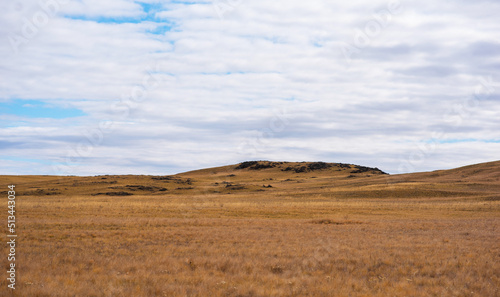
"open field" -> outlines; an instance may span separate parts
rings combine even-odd
[[[452,170],[391,176],[376,169],[344,164],[257,162],[195,171],[172,176],[98,176],[94,177],[0,176],[0,195],[7,197],[7,185],[16,184],[16,208],[18,240],[18,276],[15,294],[7,290],[7,279],[2,277],[0,283],[2,296],[287,296],[500,296],[500,162],[481,164]],[[2,256],[2,267],[7,267],[7,257]]]

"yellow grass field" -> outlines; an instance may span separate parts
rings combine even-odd
[[[16,224],[18,236],[16,254],[17,281],[15,290],[8,289],[7,272],[0,280],[0,296],[229,296],[233,297],[300,296],[500,296],[500,162],[485,163],[451,170],[391,176],[375,169],[346,164],[290,163],[260,161],[190,172],[172,176],[105,176],[83,177],[31,176],[0,176],[0,193],[2,197],[6,234],[8,184],[16,185]],[[2,269],[7,270],[8,247],[3,246]]]

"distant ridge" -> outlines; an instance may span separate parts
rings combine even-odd
[[[444,170],[439,170],[428,172],[421,172],[398,175],[412,179],[425,180],[446,181],[500,181],[500,161],[493,161],[484,163],[469,165],[452,169]]]
[[[500,191],[500,161],[471,165],[454,169],[415,173],[390,175],[377,168],[351,164],[318,162],[250,161],[246,161],[237,164],[203,169],[172,175],[155,176],[147,175],[107,175],[83,177],[67,176],[0,176],[0,195],[7,195],[7,184],[15,184],[19,196],[46,196],[130,197],[134,196],[149,197],[153,196],[177,198],[182,197],[190,199],[194,197],[203,198],[222,195],[255,195],[255,197],[275,197],[272,195],[282,195],[305,198],[311,195],[328,199],[375,198],[379,199],[396,198],[406,199],[411,198],[451,198],[459,198],[482,199],[486,201],[498,201]]]

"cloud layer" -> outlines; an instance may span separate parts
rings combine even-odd
[[[0,8],[5,12],[0,19],[0,131],[0,174],[165,174],[255,159],[344,162],[378,167],[392,173],[439,169],[499,159],[500,139],[500,83],[500,22],[495,14],[500,8],[498,1],[358,1],[351,3],[313,1],[153,1],[42,0],[2,2]],[[13,112],[10,105],[33,108],[34,102],[45,107],[39,113]],[[61,113],[77,109],[77,116],[47,116],[51,107]]]

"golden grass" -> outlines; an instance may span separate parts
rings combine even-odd
[[[232,296],[236,297],[267,296],[500,296],[500,193],[496,177],[488,174],[491,181],[477,180],[460,170],[455,180],[441,171],[439,177],[422,174],[392,177],[376,175],[347,178],[347,173],[326,170],[299,174],[268,169],[258,171],[234,170],[234,166],[220,169],[211,169],[175,176],[175,180],[156,180],[149,176],[69,177],[0,177],[0,193],[9,182],[17,185],[18,249],[18,284],[14,295],[8,291],[5,276],[0,282],[0,296]],[[109,192],[128,191],[132,196],[94,195]],[[223,181],[245,187],[234,190]],[[2,257],[3,268],[7,265],[7,257]],[[143,190],[128,186],[143,186]],[[169,190],[159,191],[163,186]]]

